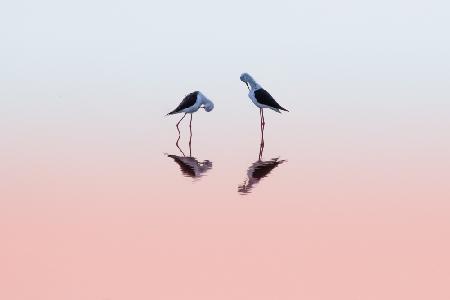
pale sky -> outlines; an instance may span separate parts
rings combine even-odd
[[[103,105],[114,101],[153,100],[152,108],[159,114],[164,114],[190,91],[201,90],[212,99],[219,101],[218,111],[232,110],[232,106],[220,105],[221,97],[238,98],[247,94],[238,77],[243,72],[248,72],[286,106],[295,108],[297,99],[302,99],[301,107],[337,106],[333,109],[348,109],[351,105],[337,105],[354,97],[354,104],[370,107],[374,101],[396,107],[424,102],[429,110],[440,113],[450,107],[448,103],[450,72],[449,4],[445,1],[286,1],[165,1],[57,1],[43,0],[39,1],[10,1],[1,5],[0,16],[1,53],[0,60],[0,105],[8,118],[36,106],[48,112],[55,101],[86,101]],[[323,98],[324,103],[310,101],[309,98]],[[249,106],[240,106],[244,112]],[[414,109],[422,109],[420,104]]]

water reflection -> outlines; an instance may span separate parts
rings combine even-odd
[[[244,183],[238,186],[238,192],[242,194],[246,194],[250,193],[253,187],[263,178],[268,176],[274,168],[283,163],[287,160],[280,160],[279,157],[270,159],[271,160],[263,161],[262,158],[264,147],[264,124],[262,121],[261,126],[261,139],[259,151],[258,160],[251,165],[250,166],[247,171],[247,178]]]
[[[193,157],[192,156],[192,127],[190,123],[189,153],[189,156],[186,156],[184,152],[179,145],[180,135],[180,131],[177,139],[175,144],[179,151],[180,151],[181,155],[168,154],[167,156],[175,161],[179,166],[183,176],[194,178],[198,178],[202,176],[209,170],[212,168],[212,162],[208,160],[200,161]]]
[[[244,183],[238,186],[238,192],[242,194],[246,194],[250,193],[254,186],[263,178],[268,176],[274,168],[283,163],[287,160],[281,160],[278,158],[273,158],[267,161],[263,161],[259,159],[250,166],[247,171],[247,178]]]
[[[178,164],[183,175],[187,177],[196,178],[203,176],[206,172],[212,168],[212,162],[208,160],[204,160],[203,162],[199,162],[196,158],[192,157],[181,156],[173,155],[166,155],[171,158]]]

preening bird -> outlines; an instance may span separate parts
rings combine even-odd
[[[183,117],[180,120],[176,125],[179,134],[180,134],[179,125],[186,115],[187,114],[191,115],[189,128],[190,126],[191,137],[192,135],[192,114],[196,112],[201,108],[205,109],[206,113],[212,111],[214,107],[214,103],[199,91],[195,91],[187,95],[175,109],[166,115],[171,115],[180,113],[184,113]],[[178,145],[178,140],[177,143]]]
[[[244,82],[248,86],[249,90],[248,96],[257,107],[260,108],[261,127],[261,131],[263,131],[265,125],[263,109],[268,108],[280,113],[280,110],[289,111],[284,108],[276,102],[274,98],[254,80],[252,76],[247,73],[242,73],[239,79]]]

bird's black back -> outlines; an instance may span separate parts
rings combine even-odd
[[[286,111],[288,110],[284,108],[278,104],[275,100],[266,90],[261,88],[262,89],[255,90],[254,93],[256,99],[258,103],[271,107],[282,110]]]
[[[187,95],[175,109],[169,113],[169,115],[177,113],[186,108],[188,108],[192,106],[196,103],[199,91],[195,91]]]

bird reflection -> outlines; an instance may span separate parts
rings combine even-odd
[[[278,158],[272,158],[271,160],[265,161],[259,160],[255,162],[248,168],[247,173],[247,178],[244,183],[238,186],[238,192],[242,194],[246,194],[250,193],[252,189],[262,178],[267,177],[274,168],[281,164],[285,162],[285,160],[281,160]]]
[[[268,176],[272,170],[282,163],[286,162],[286,160],[281,160],[278,158],[273,158],[269,160],[265,161],[262,160],[262,157],[264,149],[264,125],[261,125],[261,139],[259,151],[258,160],[249,167],[247,171],[247,178],[244,183],[238,186],[238,192],[242,194],[246,194],[250,193],[253,187],[263,178]]]
[[[183,175],[187,177],[196,178],[203,176],[206,172],[212,168],[212,162],[208,160],[201,162],[194,157],[192,157],[192,130],[190,131],[189,146],[189,156],[186,156],[181,148],[178,143],[180,138],[180,134],[175,144],[178,149],[182,155],[166,155],[171,158],[178,164]]]
[[[192,157],[181,156],[173,155],[166,155],[171,158],[178,164],[183,175],[187,177],[196,178],[203,176],[206,172],[212,168],[212,162],[208,160],[204,160],[203,162],[199,162],[196,158]]]

